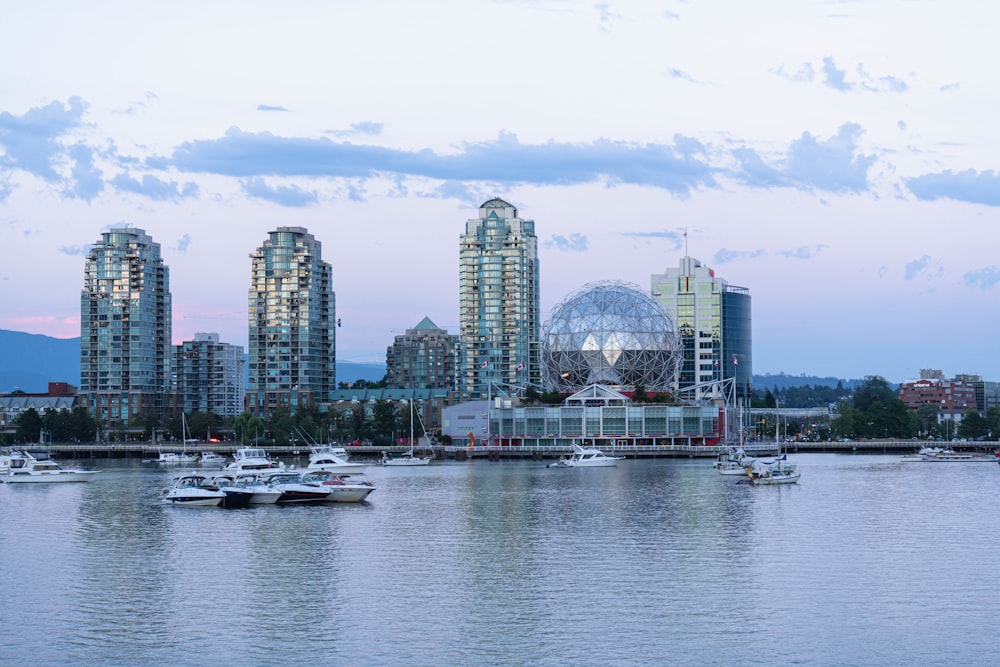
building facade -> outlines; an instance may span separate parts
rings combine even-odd
[[[147,418],[161,420],[168,416],[172,401],[169,397],[171,377],[171,296],[169,286],[169,270],[162,260],[160,248],[144,230],[133,228],[115,228],[103,234],[87,255],[84,270],[84,285],[81,295],[81,363],[79,403],[88,410],[102,430],[139,429]]]
[[[321,243],[303,227],[278,227],[252,255],[251,282],[248,298],[249,323],[248,386],[246,396],[246,408],[254,414],[265,418],[280,409],[294,413],[304,406],[312,406],[327,402],[336,386],[336,317],[331,265],[322,260]]]
[[[392,387],[415,389],[439,389],[458,390],[460,377],[459,373],[461,348],[459,336],[451,334],[435,325],[429,318],[425,317],[415,327],[408,329],[404,335],[396,336],[392,345],[387,349],[386,366],[388,385]]]
[[[181,409],[186,413],[198,412],[215,414],[225,418],[234,418],[243,412],[245,399],[244,376],[244,347],[220,342],[218,333],[196,333],[193,340],[185,341],[174,347],[174,372],[175,390]]]
[[[946,379],[929,375],[918,380],[902,383],[898,386],[897,393],[900,399],[909,410],[916,410],[922,405],[934,405],[938,411],[937,420],[940,424],[944,420],[959,422],[968,410],[977,409],[976,387],[973,382],[962,379]]]
[[[467,220],[465,233],[460,237],[460,334],[463,350],[464,389],[474,398],[487,397],[495,386],[501,392],[528,385],[541,386],[540,338],[539,265],[534,221],[521,219],[516,208],[502,199],[494,198],[480,206],[478,217]]]
[[[716,381],[735,379],[736,397],[747,399],[752,395],[752,364],[751,299],[748,289],[731,285],[695,258],[683,256],[677,269],[667,269],[664,273],[651,275],[651,293],[675,322],[681,353],[679,376],[679,390],[694,388],[689,397],[696,399],[702,398],[703,392],[697,386]]]

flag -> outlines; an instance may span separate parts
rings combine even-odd
[[[521,362],[516,368],[518,371],[523,369],[525,365],[524,362]]]
[[[481,362],[480,368],[485,368],[489,366],[489,362],[488,360]]]
[[[715,359],[713,365],[716,367],[720,366],[719,365],[718,359]]]
[[[733,364],[734,366],[738,366],[738,361],[736,357],[734,357],[733,360]]]

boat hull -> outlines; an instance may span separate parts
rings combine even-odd
[[[99,471],[84,471],[63,470],[55,472],[15,473],[7,475],[4,481],[8,483],[58,483],[81,482],[88,482]]]

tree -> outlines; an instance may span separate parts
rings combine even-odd
[[[972,440],[985,437],[989,431],[989,426],[986,418],[981,415],[978,410],[970,409],[965,414],[958,428],[958,436]]]
[[[867,376],[858,387],[850,403],[842,401],[839,406],[839,415],[833,422],[831,426],[838,434],[851,437],[878,438],[910,438],[915,434],[919,426],[919,420],[916,414],[907,410],[905,406],[885,379],[878,376]]]
[[[243,412],[235,418],[233,426],[235,438],[245,445],[247,441],[255,438],[266,430],[263,420],[249,412]]]
[[[31,408],[19,414],[14,421],[16,428],[16,437],[19,442],[33,442],[39,438],[44,425],[42,418],[34,408]]]

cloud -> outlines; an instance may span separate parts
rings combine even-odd
[[[380,135],[384,128],[384,124],[379,122],[371,121],[361,121],[363,122],[353,123],[347,130],[331,130],[326,133],[338,137],[343,137],[361,135]]]
[[[59,139],[82,124],[82,117],[88,106],[78,97],[70,97],[67,105],[54,101],[45,106],[30,109],[21,116],[16,116],[7,112],[0,113],[0,145],[5,151],[0,157],[0,167],[26,171],[50,183],[59,183],[64,179],[54,168],[64,154],[64,148]]]
[[[185,254],[191,242],[191,238],[190,234],[185,233],[177,242],[177,249],[180,254]]]
[[[601,1],[592,6],[598,11],[598,27],[602,32],[606,32],[610,31],[612,22],[620,21],[624,18],[622,14],[612,11],[610,3]]]
[[[907,281],[912,280],[920,274],[929,264],[931,259],[929,255],[925,255],[920,258],[907,263],[905,269],[905,274],[904,276]]]
[[[929,201],[940,199],[948,199],[992,206],[1000,206],[1000,174],[990,170],[979,172],[972,169],[958,173],[948,170],[934,174],[928,174],[904,180],[907,188],[920,200]]]
[[[976,287],[984,291],[990,289],[1000,281],[1000,269],[993,265],[982,269],[964,274],[963,279],[965,284],[972,287]]]
[[[719,265],[737,261],[752,259],[766,255],[765,251],[761,249],[749,251],[742,251],[728,250],[724,248],[716,252],[713,257],[713,263]]]
[[[601,181],[652,186],[683,196],[700,187],[718,187],[713,177],[717,170],[704,157],[705,148],[699,141],[678,135],[674,145],[628,143],[603,139],[577,144],[550,142],[538,145],[522,144],[513,133],[501,133],[496,141],[462,144],[459,154],[439,155],[429,149],[412,152],[376,146],[331,141],[327,138],[279,137],[267,132],[251,134],[232,127],[223,138],[187,142],[180,145],[170,157],[155,157],[148,160],[146,166],[241,177],[264,176],[296,176],[370,178],[377,174],[394,173],[444,180],[497,182],[511,184],[568,185]]]
[[[845,82],[846,74],[846,70],[838,69],[836,66],[832,57],[830,56],[823,58],[822,63],[823,83],[828,86],[837,90],[847,91],[854,87]]]
[[[543,246],[565,252],[582,252],[588,250],[588,240],[586,236],[579,233],[571,233],[569,237],[553,234],[548,240],[544,241]]]
[[[151,106],[159,98],[156,94],[150,91],[147,91],[140,100],[133,102],[123,110],[116,111],[112,112],[125,115],[136,115],[142,110]]]
[[[622,236],[641,239],[664,239],[669,241],[674,249],[679,249],[682,247],[685,234],[683,231],[664,230],[653,232],[623,232]]]
[[[68,155],[74,162],[71,174],[72,182],[65,192],[69,196],[89,202],[104,190],[103,172],[94,165],[94,150],[82,144],[78,144],[68,149]]]
[[[838,67],[832,56],[826,56],[820,62],[818,69],[821,76],[820,82],[826,86],[842,92],[851,92],[855,91],[900,93],[905,92],[909,89],[909,84],[904,80],[893,75],[876,76],[868,72],[862,63],[858,63],[855,68],[854,77],[849,81],[848,76],[848,70]],[[786,72],[784,65],[770,69],[771,73],[794,82],[805,83],[812,82],[816,77],[817,68],[813,63],[807,62],[802,64],[798,70],[793,73]]]
[[[273,202],[287,207],[303,207],[318,203],[318,194],[314,191],[307,191],[295,186],[280,186],[274,187],[270,186],[260,177],[241,180],[241,185],[243,189],[249,196]]]
[[[802,246],[793,250],[786,250],[778,251],[776,254],[780,256],[795,259],[810,259],[814,257],[827,247],[825,244],[818,244],[812,247],[806,246]]]
[[[289,110],[283,106],[279,106],[260,104],[255,109],[259,111],[272,112],[286,112]]]
[[[9,177],[5,176],[2,178],[0,178],[0,203],[4,202],[10,195],[13,191],[13,186],[11,185]]]
[[[155,176],[147,174],[139,181],[126,174],[120,174],[109,182],[118,190],[136,193],[154,200],[163,201],[178,201],[185,198],[197,197],[199,190],[197,184],[188,181],[183,186],[173,181],[165,181]]]
[[[689,74],[683,70],[672,68],[667,73],[670,78],[675,79],[681,80],[693,83],[700,83]]]
[[[57,251],[64,255],[73,256],[86,256],[89,252],[91,246],[72,246],[60,246]]]
[[[742,148],[734,150],[733,154],[741,169],[732,175],[748,185],[770,187],[789,186],[804,190],[818,190],[836,193],[856,193],[868,190],[867,170],[875,162],[875,156],[859,154],[857,144],[862,132],[859,124],[847,123],[840,127],[836,135],[823,142],[806,131],[800,139],[791,143],[786,155],[774,166],[768,165],[754,149]]]

